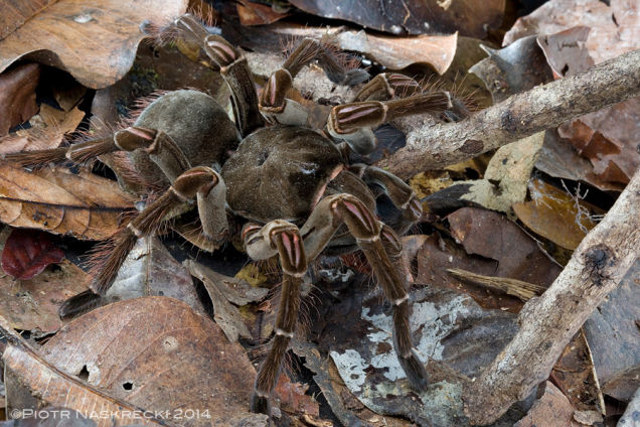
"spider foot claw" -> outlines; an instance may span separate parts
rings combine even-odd
[[[85,313],[101,305],[102,305],[102,296],[101,296],[89,290],[83,292],[73,296],[63,302],[59,309],[58,314],[61,319],[73,318]]]
[[[407,356],[398,355],[399,362],[407,376],[412,387],[417,391],[422,392],[426,390],[428,385],[428,377],[425,366],[418,357],[415,350],[411,350],[410,354]]]
[[[254,392],[251,399],[251,411],[255,413],[260,413],[265,414],[270,416],[271,412],[271,408],[270,403],[268,397],[262,396],[256,392]]]

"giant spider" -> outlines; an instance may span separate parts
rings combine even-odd
[[[191,90],[172,91],[150,104],[131,127],[118,131],[111,137],[74,144],[69,147],[8,155],[7,160],[30,166],[69,159],[77,162],[119,151],[127,153],[127,160],[137,176],[148,182],[162,182],[164,187],[162,195],[148,205],[112,238],[114,247],[90,284],[91,292],[78,295],[65,302],[60,312],[64,316],[73,315],[109,289],[126,257],[138,238],[155,232],[159,225],[197,206],[203,237],[218,245],[229,235],[228,215],[244,218],[242,237],[248,256],[258,261],[278,255],[283,274],[282,297],[277,314],[275,333],[268,356],[258,372],[251,404],[252,411],[270,413],[269,396],[275,385],[284,356],[295,329],[300,303],[300,287],[309,263],[325,251],[342,253],[358,249],[362,250],[393,309],[395,352],[413,387],[421,391],[427,386],[427,374],[413,347],[409,324],[410,305],[405,281],[397,263],[402,248],[398,238],[421,217],[422,209],[411,188],[398,178],[380,169],[360,164],[349,165],[346,160],[350,151],[366,155],[377,143],[371,128],[402,116],[427,112],[441,112],[452,106],[447,92],[423,92],[414,80],[399,74],[380,74],[365,85],[350,103],[333,107],[323,132],[305,127],[306,113],[302,107],[286,95],[299,71],[312,61],[318,63],[330,78],[343,79],[345,71],[325,44],[305,38],[266,83],[259,98],[255,91],[251,73],[242,52],[218,36],[209,34],[192,15],[184,15],[173,23],[181,41],[199,52],[201,63],[220,72],[230,90],[235,124],[209,95]],[[401,214],[391,227],[376,218],[376,199],[384,194]],[[119,181],[127,187],[129,176],[118,176]],[[393,93],[402,93],[409,96],[398,98]]]

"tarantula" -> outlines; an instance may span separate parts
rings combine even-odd
[[[115,132],[112,137],[73,144],[68,147],[9,155],[7,159],[26,166],[69,160],[78,162],[115,152],[125,152],[136,173],[146,181],[163,183],[165,191],[112,237],[114,247],[90,284],[91,291],[73,297],[61,307],[61,316],[73,315],[108,290],[137,239],[155,232],[159,225],[196,207],[204,238],[218,245],[229,237],[229,215],[245,219],[242,237],[248,256],[257,261],[278,255],[283,274],[282,295],[275,326],[275,334],[267,357],[257,375],[251,405],[252,411],[270,413],[269,397],[275,385],[284,356],[295,329],[300,302],[300,287],[309,263],[325,251],[342,253],[359,249],[363,251],[377,280],[393,307],[394,343],[399,361],[414,388],[422,390],[427,386],[427,374],[413,347],[409,324],[410,305],[405,281],[397,263],[402,249],[399,237],[421,217],[422,209],[411,188],[395,176],[380,169],[360,164],[349,165],[346,160],[350,151],[362,154],[371,152],[376,142],[372,128],[401,116],[427,112],[442,112],[452,105],[447,92],[423,93],[415,80],[399,74],[380,74],[365,85],[350,103],[333,107],[323,132],[305,127],[307,115],[301,105],[286,97],[295,77],[304,66],[314,61],[334,80],[342,80],[346,73],[326,44],[305,38],[269,78],[258,98],[247,62],[241,51],[219,36],[210,34],[193,16],[184,15],[173,23],[182,42],[197,51],[203,64],[220,72],[229,88],[235,119],[235,124],[210,95],[190,90],[179,90],[164,95],[150,104],[131,127]],[[391,227],[376,218],[376,199],[384,194],[401,214]],[[119,181],[127,187],[127,176],[118,176]],[[396,92],[408,96],[394,100]]]

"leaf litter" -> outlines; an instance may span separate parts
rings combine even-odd
[[[557,245],[570,253],[611,203],[601,192],[580,189],[620,190],[637,164],[632,151],[636,106],[630,102],[500,150],[494,154],[411,180],[427,198],[420,233],[405,237],[405,273],[412,278],[413,333],[432,380],[423,396],[409,390],[392,349],[389,310],[374,287],[310,293],[309,331],[299,331],[291,348],[309,371],[306,376],[291,371],[280,376],[274,414],[293,425],[331,425],[328,419],[345,424],[406,425],[408,419],[420,424],[466,425],[459,398],[466,383],[490,363],[517,330],[515,315],[526,300],[543,291],[560,272],[563,260],[551,249]],[[181,264],[155,239],[139,242],[108,301],[124,300],[103,306],[63,326],[55,310],[69,296],[84,290],[89,276],[66,260],[28,280],[3,279],[2,328],[10,339],[4,357],[9,408],[31,404],[61,406],[84,412],[89,404],[105,408],[155,409],[202,408],[217,418],[192,420],[178,425],[265,425],[266,418],[248,413],[248,397],[272,330],[277,298],[271,298],[260,264],[250,264],[238,276],[252,279],[251,285],[188,260]],[[162,48],[138,43],[145,35],[138,25],[145,20],[161,24],[184,10],[184,3],[131,13],[108,2],[90,10],[91,4],[61,0],[58,5],[32,2],[23,11],[11,10],[12,25],[3,27],[3,69],[20,58],[28,64],[13,66],[0,76],[11,82],[13,92],[24,81],[15,115],[2,126],[15,132],[2,138],[0,150],[7,152],[57,146],[83,121],[86,110],[113,128],[136,98],[161,88],[200,87],[226,99],[219,77],[187,60],[177,67],[179,45]],[[240,25],[222,13],[221,32],[240,46],[255,49],[253,63],[279,64],[279,39],[286,35],[321,37],[331,31],[340,45],[376,71],[386,68],[425,80],[435,72],[450,83],[481,58],[480,43],[490,55],[480,72],[495,101],[543,82],[575,73],[614,54],[606,41],[615,36],[624,41],[616,49],[631,49],[638,39],[633,4],[592,2],[593,19],[568,24],[554,0],[521,21],[504,38],[507,48],[496,49],[495,23],[504,13],[504,1],[485,9],[493,18],[465,12],[438,25],[449,26],[448,35],[395,36],[398,27],[402,33],[430,33],[412,22],[424,12],[415,2],[407,2],[410,19],[399,23],[395,10],[385,14],[373,9],[360,18],[346,14],[338,16],[388,33],[383,35],[359,27],[322,29],[299,25],[299,9],[270,7],[247,1],[230,8],[245,21]],[[568,423],[595,423],[604,418],[602,394],[628,402],[637,384],[623,374],[637,370],[638,362],[626,349],[637,330],[632,271],[626,283],[587,323],[583,333],[567,349],[551,375],[559,390],[549,382],[504,419],[522,426],[551,417],[541,409],[547,406]],[[103,240],[119,229],[135,201],[108,178],[55,166],[29,172],[1,164],[0,219],[11,226],[34,228],[82,239]],[[47,84],[52,65],[68,71],[80,82],[51,90],[57,107],[34,102],[37,85]],[[82,62],[67,59],[75,44],[55,37],[44,43],[49,26],[57,22],[64,31],[91,31]],[[329,1],[322,11],[301,1],[290,3],[324,17],[335,17],[339,6]],[[439,2],[432,11],[456,16],[469,2]],[[478,106],[492,101],[472,75],[459,86],[477,90]],[[318,99],[340,88],[311,86],[296,96]],[[101,53],[108,47],[127,46],[106,68]],[[567,16],[579,16],[586,2],[567,1],[562,7]],[[45,344],[25,343],[10,328],[27,331]],[[91,106],[81,105],[86,88],[100,88]],[[300,86],[320,80],[320,73],[299,76]],[[54,386],[43,393],[39,382],[44,374]],[[57,10],[63,6],[72,7],[74,23]],[[18,49],[16,41],[29,31],[28,43]],[[620,27],[614,29],[605,14],[611,11]],[[192,276],[202,283],[206,296],[193,285]],[[456,28],[464,35],[492,38],[482,40],[455,35]],[[133,71],[120,80],[136,57]],[[26,76],[11,77],[22,66]],[[513,295],[513,289],[527,289],[529,293]],[[130,18],[113,24],[124,12]],[[8,111],[6,101],[1,101],[0,111]],[[259,21],[262,27],[242,27]],[[610,335],[619,338],[607,347]],[[192,229],[180,233],[193,237]]]

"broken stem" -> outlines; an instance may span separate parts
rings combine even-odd
[[[541,297],[532,299],[526,303],[519,315],[519,331],[513,339],[473,384],[464,390],[465,411],[474,424],[488,424],[494,421],[507,410],[512,403],[526,398],[537,385],[548,377],[553,366],[564,348],[589,316],[617,286],[640,252],[640,216],[634,214],[640,204],[640,170],[635,173],[630,182],[603,220],[583,239],[567,265],[551,286]]]
[[[388,158],[376,164],[404,179],[426,170],[435,169],[475,157],[480,154],[541,131],[555,127],[569,120],[636,96],[640,96],[640,49],[599,64],[583,73],[552,82],[513,96],[460,122],[404,129],[407,135],[407,145]]]

